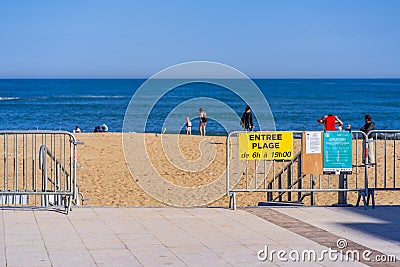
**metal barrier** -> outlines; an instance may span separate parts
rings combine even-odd
[[[13,207],[22,206],[48,206],[63,207],[67,215],[71,208],[71,204],[73,200],[79,206],[79,191],[76,182],[76,173],[77,165],[76,160],[78,143],[73,135],[68,132],[60,131],[0,131],[0,153],[3,159],[0,161],[0,165],[3,170],[2,181],[0,185],[0,205]]]
[[[365,195],[361,195],[367,198],[367,205],[371,196],[372,200],[372,205],[375,206],[375,200],[374,191],[393,191],[400,190],[400,145],[400,130],[374,130],[368,133],[367,148],[368,146],[366,161],[370,167],[366,170],[368,178],[366,181],[366,188]],[[358,200],[359,202],[360,196]]]
[[[293,131],[293,143],[294,155],[291,160],[240,160],[238,136],[240,132],[233,132],[229,134],[227,138],[226,157],[226,193],[230,198],[229,203],[229,207],[236,209],[236,193],[266,193],[266,200],[270,202],[284,202],[284,198],[289,202],[302,202],[305,197],[309,196],[311,205],[314,205],[314,193],[321,192],[336,192],[344,194],[350,191],[355,191],[359,192],[359,196],[363,197],[364,205],[369,205],[365,197],[370,195],[368,193],[364,193],[368,187],[368,156],[366,162],[362,164],[363,141],[366,136],[363,132],[357,131],[352,131],[353,139],[353,173],[345,176],[347,185],[343,186],[343,176],[333,175],[323,175],[303,174],[301,150],[302,145],[302,132],[298,131]]]

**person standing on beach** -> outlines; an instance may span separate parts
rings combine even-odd
[[[331,114],[329,114],[317,119],[317,122],[323,124],[324,126],[324,131],[336,131],[336,125],[340,126],[341,128],[343,125],[343,123],[338,117]]]
[[[207,115],[203,108],[201,108],[199,109],[200,115],[200,121],[199,128],[200,134],[201,136],[205,136],[206,134],[206,129],[207,119],[208,121]]]
[[[370,115],[366,115],[364,116],[365,124],[361,127],[360,131],[364,132],[367,136],[368,140],[368,151],[366,151],[366,140],[364,137],[363,143],[362,162],[365,163],[366,156],[368,155],[368,162],[371,166],[375,164],[374,145],[374,141],[372,135],[373,134],[367,134],[371,131],[375,129],[375,124],[372,120],[372,116]]]
[[[254,125],[253,119],[250,106],[246,106],[245,111],[242,115],[241,121],[240,123],[245,131],[253,131]]]
[[[191,135],[191,132],[192,124],[189,117],[186,117],[186,124],[185,122],[186,128],[186,133],[189,135]]]

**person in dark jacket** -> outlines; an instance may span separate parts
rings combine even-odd
[[[95,132],[102,132],[101,129],[101,127],[99,126],[95,126],[94,131]]]
[[[242,116],[241,120],[241,124],[244,129],[244,130],[249,131],[253,131],[254,127],[254,124],[252,115],[250,106],[246,106],[245,111]]]
[[[374,143],[374,142],[372,134],[367,134],[371,131],[375,129],[375,124],[372,120],[372,116],[370,115],[364,115],[365,123],[361,128],[360,131],[364,132],[367,136],[368,140],[368,162],[371,166],[375,164]],[[364,138],[363,143],[363,148],[362,157],[363,163],[365,163],[366,153],[366,141]]]

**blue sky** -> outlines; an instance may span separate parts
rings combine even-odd
[[[214,61],[226,64],[238,69],[250,77],[271,78],[354,78],[400,78],[400,1],[337,0],[293,1],[183,1],[172,0],[164,1],[78,1],[27,1],[0,0],[0,78],[24,77],[45,78],[67,77],[105,78],[135,77],[146,78],[166,67],[179,63],[198,60]]]

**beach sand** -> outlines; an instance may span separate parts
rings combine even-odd
[[[209,206],[228,206],[229,198],[225,195],[226,137],[220,136],[202,137],[198,136],[176,135],[132,134],[125,139],[125,148],[122,133],[81,133],[75,135],[83,144],[78,145],[78,165],[83,166],[77,170],[77,183],[86,200],[83,205],[98,206],[165,206],[169,205],[186,206],[197,206],[201,204]],[[400,191],[377,191],[375,195],[377,205],[387,205],[400,204]],[[266,193],[238,193],[237,198],[237,204],[241,206],[254,206],[260,201],[266,201]],[[338,202],[338,193],[317,193],[315,197],[316,205],[330,205]],[[388,153],[388,158],[386,170],[390,169],[400,173],[400,166],[398,166],[400,155],[397,150],[395,158],[391,149]],[[382,177],[384,170],[383,165],[376,168],[370,168],[373,177]],[[348,192],[348,203],[356,204],[357,192]],[[400,188],[399,181],[393,181],[393,172],[388,175],[387,184],[394,184]],[[153,176],[157,174],[164,179],[161,183],[155,182],[151,187],[150,182],[157,180]],[[382,141],[378,146],[378,151],[383,152]],[[309,198],[304,198],[304,204],[309,204]],[[334,178],[331,186],[335,186]],[[133,171],[134,175],[130,173],[129,168]],[[144,145],[145,149],[139,148]],[[371,179],[370,184],[375,182]]]

